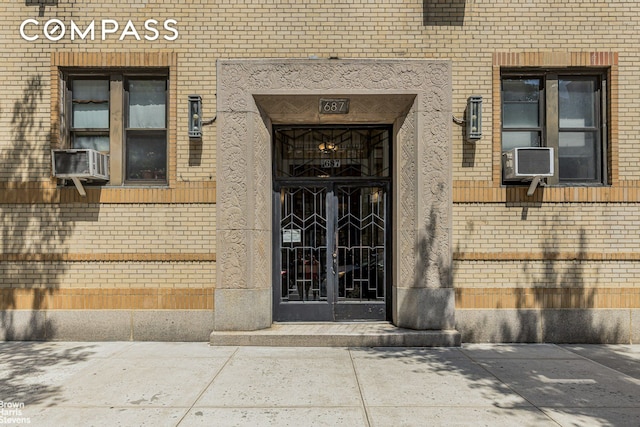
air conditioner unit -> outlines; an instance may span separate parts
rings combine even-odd
[[[504,178],[507,180],[530,180],[536,177],[549,177],[554,175],[554,152],[553,148],[547,147],[523,147],[510,150],[503,153],[503,158]]]
[[[55,177],[63,179],[74,179],[109,180],[109,156],[92,149],[66,149],[62,150],[52,150],[52,155],[53,173]]]

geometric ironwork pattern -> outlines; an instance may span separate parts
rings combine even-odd
[[[281,188],[281,219],[280,223],[281,255],[282,264],[281,273],[281,293],[282,301],[326,301],[327,297],[326,280],[327,232],[326,187]]]
[[[387,276],[387,195],[384,187],[364,187],[352,185],[309,186],[283,187],[280,191],[280,251],[281,261],[280,302],[323,301],[340,304],[359,302],[385,303]],[[335,286],[334,292],[327,292],[327,286]],[[332,294],[335,301],[327,301]]]
[[[274,132],[276,168],[275,175],[279,178],[308,177],[390,177],[389,143],[390,131],[388,127],[334,127],[275,127]]]
[[[386,208],[388,201],[384,186],[372,186],[373,182],[388,182],[390,178],[391,153],[390,144],[391,130],[389,126],[274,126],[274,177],[280,184],[279,240],[280,270],[280,303],[325,301],[330,304],[343,304],[365,302],[384,305],[387,279],[386,224]]]
[[[336,187],[338,213],[337,226],[338,276],[338,303],[347,301],[351,302],[355,300],[384,301],[385,296],[386,260],[385,241],[387,223],[386,218],[386,195],[382,187]]]

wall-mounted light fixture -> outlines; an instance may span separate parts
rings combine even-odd
[[[188,95],[189,113],[189,129],[188,127],[189,138],[202,138],[202,99],[200,95]]]
[[[465,116],[466,128],[466,140],[470,142],[474,142],[482,137],[482,96],[471,96],[467,99],[466,118]]]

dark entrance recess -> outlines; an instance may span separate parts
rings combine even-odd
[[[390,202],[391,128],[384,126],[371,127],[274,127],[274,282],[273,296],[275,321],[389,320],[390,268]]]

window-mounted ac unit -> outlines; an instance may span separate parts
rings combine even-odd
[[[52,155],[53,173],[55,177],[62,179],[81,179],[102,180],[106,181],[109,180],[109,168],[108,155],[104,154],[92,149],[66,149],[62,150],[52,150]]]
[[[508,180],[530,180],[536,177],[549,177],[554,175],[554,153],[553,148],[547,147],[523,147],[510,150],[503,153],[503,158],[504,178]]]

